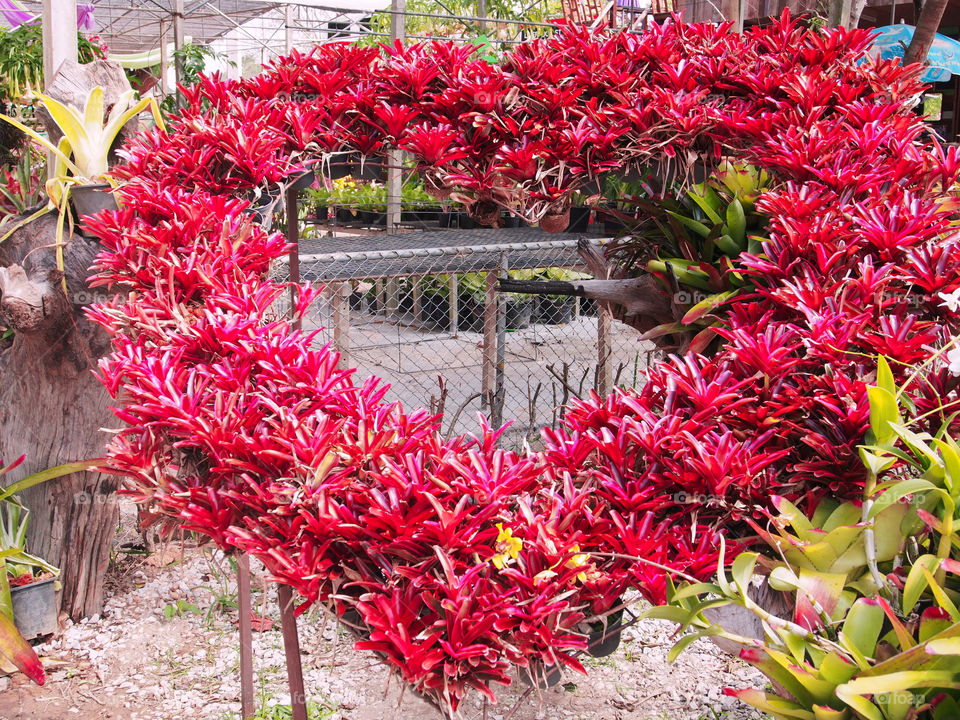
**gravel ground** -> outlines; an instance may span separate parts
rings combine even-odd
[[[149,556],[119,553],[108,578],[108,598],[103,614],[76,624],[65,622],[58,636],[36,648],[48,667],[48,683],[42,688],[31,684],[21,675],[0,679],[0,719],[119,718],[126,720],[223,720],[239,718],[238,636],[236,628],[235,587],[229,565],[218,552],[170,544],[162,552]],[[561,684],[517,702],[524,687],[519,683],[499,691],[500,703],[487,709],[488,720],[746,720],[762,716],[721,693],[724,687],[764,686],[764,678],[744,663],[725,654],[709,642],[698,641],[671,666],[666,662],[673,628],[668,622],[645,621],[626,629],[620,649],[610,657],[586,660],[588,677],[568,670]],[[396,677],[368,653],[355,651],[348,637],[318,611],[299,619],[300,637],[307,695],[315,705],[311,717],[332,720],[379,720],[385,718],[442,719],[436,710],[409,691],[404,693]],[[254,635],[254,670],[260,719],[288,718],[277,705],[289,704],[275,590],[265,592],[262,569],[254,568],[254,610],[277,625]],[[476,697],[461,708],[464,720],[481,720],[485,712]]]

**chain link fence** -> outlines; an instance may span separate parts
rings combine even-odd
[[[443,231],[309,239],[300,242],[300,278],[325,289],[304,320],[304,330],[319,330],[317,345],[329,343],[344,355],[342,363],[357,368],[360,379],[374,374],[392,385],[390,398],[401,400],[406,407],[424,406],[443,415],[443,431],[449,435],[476,429],[475,413],[484,412],[493,423],[511,422],[503,442],[514,447],[526,440],[535,442],[541,426],[557,427],[569,399],[595,390],[603,395],[615,384],[632,385],[649,361],[654,344],[641,342],[635,330],[612,320],[591,301],[572,297],[502,293],[496,290],[497,277],[573,279],[586,270],[576,250],[576,235],[549,235],[534,228],[497,230]],[[278,277],[287,277],[287,266],[277,268]]]

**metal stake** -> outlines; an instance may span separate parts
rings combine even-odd
[[[288,585],[278,584],[278,601],[280,608],[282,633],[283,637],[293,720],[307,720],[306,701],[296,620],[293,607],[293,595],[292,590]]]

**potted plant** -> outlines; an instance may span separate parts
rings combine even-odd
[[[329,208],[331,195],[331,191],[324,187],[310,187],[307,192],[313,206],[315,219],[322,222],[328,220],[329,216]]]
[[[57,629],[57,615],[55,578],[60,574],[58,569],[37,556],[27,553],[25,549],[29,510],[21,505],[16,498],[10,497],[0,504],[0,551],[4,554],[0,561],[0,569],[5,570],[5,580],[14,622],[21,635],[27,640],[50,634]]]
[[[88,470],[97,461],[83,461],[59,466],[32,474],[0,490],[0,666],[14,666],[41,686],[45,680],[43,666],[27,639],[51,633],[56,629],[56,611],[54,578],[60,572],[47,562],[26,552],[25,543],[28,514],[16,498],[17,493],[38,484],[73,473]],[[24,462],[22,457],[6,467],[0,466],[0,478]]]
[[[164,126],[158,105],[152,97],[136,101],[134,90],[124,93],[105,116],[104,89],[97,85],[88,95],[83,110],[61,102],[45,94],[37,93],[39,103],[57,125],[62,135],[56,145],[32,128],[9,116],[0,115],[2,119],[18,128],[56,157],[56,168],[47,189],[52,203],[62,211],[69,200],[79,218],[102,209],[116,209],[116,202],[105,179],[108,168],[110,152],[124,126],[149,107],[158,126]]]
[[[55,579],[60,571],[48,562],[26,551],[26,537],[30,512],[20,502],[16,494],[35,485],[76,472],[87,470],[92,462],[79,462],[60,466],[32,474],[0,490],[0,611],[9,615],[25,639],[49,634],[55,630],[57,619],[55,595]],[[24,456],[9,466],[0,468],[0,478],[22,464]]]

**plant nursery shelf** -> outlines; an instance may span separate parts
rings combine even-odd
[[[396,277],[495,270],[505,265],[511,269],[534,268],[570,265],[570,248],[576,248],[578,235],[559,236],[534,228],[515,228],[511,229],[484,229],[388,234],[339,238],[304,239],[300,241],[301,276],[303,280],[314,281]]]

